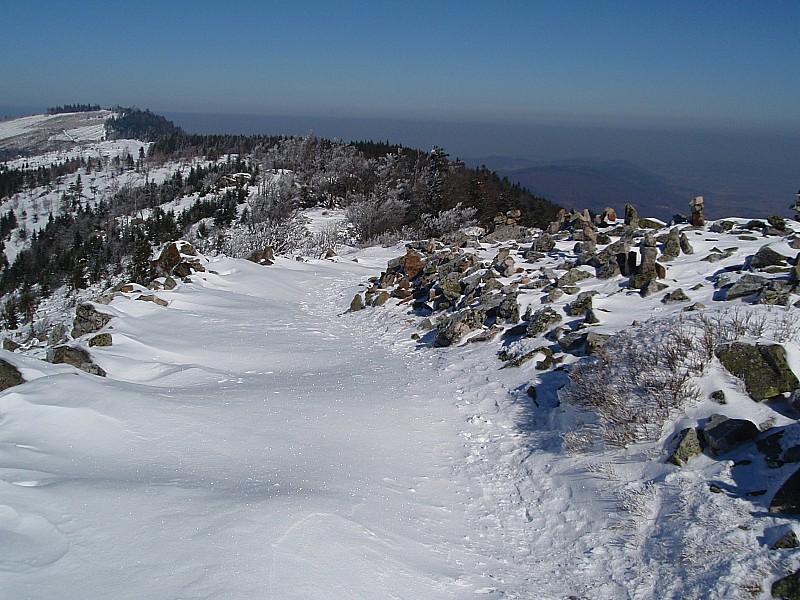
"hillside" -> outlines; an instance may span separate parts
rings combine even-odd
[[[354,149],[311,139],[282,140],[235,157],[206,141],[206,154],[173,132],[184,157],[147,164],[151,151],[165,140],[92,141],[91,155],[117,151],[121,165],[72,171],[53,185],[74,193],[77,176],[95,174],[96,197],[84,196],[49,225],[45,212],[33,221],[35,189],[16,192],[2,209],[26,214],[27,238],[14,226],[5,252],[34,257],[33,235],[54,238],[59,225],[85,221],[101,231],[95,212],[100,204],[122,207],[121,197],[165,200],[102,215],[120,227],[160,228],[161,242],[140,243],[115,275],[54,286],[25,315],[24,288],[6,293],[20,302],[0,353],[0,588],[10,597],[219,598],[544,598],[770,598],[800,566],[797,540],[800,359],[800,224],[782,219],[703,218],[701,204],[694,225],[669,226],[625,206],[624,214],[556,211],[543,227],[528,226],[512,207],[477,227],[474,212],[451,204],[419,220],[421,229],[382,230],[379,244],[367,244],[366,230],[406,205],[393,179],[393,192],[341,205],[371,169],[403,171],[401,158],[377,144]],[[433,151],[420,192],[457,194],[458,167]],[[334,190],[341,195],[297,204],[283,217],[248,223],[242,214],[280,210],[259,201]],[[168,210],[189,239],[175,243],[164,223]],[[474,193],[495,181],[488,171],[476,170]],[[305,167],[308,157],[327,162],[327,178]],[[331,182],[340,160],[358,177]],[[44,165],[45,157],[19,159]]]

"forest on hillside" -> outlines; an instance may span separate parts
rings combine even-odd
[[[127,279],[147,284],[153,276],[149,259],[154,249],[168,240],[187,238],[203,250],[241,257],[270,245],[278,252],[311,251],[345,240],[361,244],[390,243],[402,238],[439,236],[468,223],[489,224],[497,214],[519,208],[523,225],[543,227],[553,220],[559,207],[482,167],[474,169],[451,159],[441,147],[426,152],[384,142],[363,141],[344,143],[316,137],[216,135],[190,134],[149,110],[115,108],[106,125],[108,139],[137,139],[147,143],[137,155],[73,158],[45,166],[0,167],[0,198],[3,202],[77,174],[44,224],[31,232],[16,227],[18,215],[4,206],[1,248],[14,235],[25,238],[24,248],[10,261],[0,260],[0,293],[4,298],[3,324],[13,329],[19,321],[31,319],[38,301],[62,285],[75,289]],[[314,240],[302,225],[300,211],[316,206],[345,209],[352,226],[349,231],[329,231]],[[143,173],[144,184],[87,194],[81,177],[105,169]],[[171,175],[158,184],[148,178],[152,169],[175,168]],[[180,211],[165,206],[187,196],[192,201]]]

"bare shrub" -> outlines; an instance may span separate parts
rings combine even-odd
[[[581,428],[590,430],[609,445],[623,447],[638,442],[659,437],[665,422],[676,412],[699,398],[699,388],[692,383],[692,378],[700,374],[707,364],[700,341],[684,319],[675,321],[652,321],[631,332],[626,331],[613,336],[596,356],[575,365],[570,373],[570,383],[560,391],[560,398],[580,411],[591,412],[597,418],[588,420]]]

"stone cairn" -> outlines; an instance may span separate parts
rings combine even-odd
[[[704,207],[704,200],[703,196],[696,196],[690,201],[691,213],[691,224],[696,227],[701,227],[705,225],[705,218],[703,213]]]

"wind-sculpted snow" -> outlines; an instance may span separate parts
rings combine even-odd
[[[366,249],[330,259],[299,261],[278,257],[269,268],[238,259],[202,257],[204,268],[170,290],[131,286],[103,310],[115,317],[100,328],[112,344],[87,348],[107,376],[104,380],[63,365],[49,365],[17,353],[2,352],[28,382],[0,393],[0,588],[8,597],[219,598],[410,598],[720,598],[755,597],[793,561],[767,548],[792,521],[767,513],[770,499],[793,467],[765,468],[762,457],[752,446],[723,457],[693,455],[683,469],[665,463],[672,433],[705,424],[712,412],[782,427],[786,449],[800,442],[788,405],[755,403],[711,357],[694,383],[700,395],[685,404],[670,404],[648,435],[622,448],[598,447],[573,455],[564,441],[586,415],[559,402],[559,392],[586,358],[525,325],[497,321],[505,334],[482,344],[460,340],[445,348],[432,348],[433,335],[417,327],[426,319],[397,298],[350,313],[347,308],[406,247]],[[703,330],[703,318],[719,326],[719,335],[769,336],[786,344],[789,364],[798,367],[794,308],[729,302],[718,292],[765,240],[737,234],[741,251],[712,263],[704,259],[734,240],[716,232],[692,232],[695,253],[671,261],[665,280],[709,306],[706,312],[689,311],[627,288],[616,278],[581,277],[568,266],[573,240],[558,239],[547,255],[488,244],[470,249],[477,269],[495,268],[500,289],[525,276],[516,296],[525,321],[546,305],[577,327],[587,319],[576,314],[577,284],[589,291],[600,320],[590,327],[607,335],[628,329],[638,352],[616,359],[648,361],[647,342],[657,343],[680,322]],[[537,277],[561,283],[562,300],[535,283]],[[500,362],[497,350],[503,350],[531,360]],[[725,388],[725,406],[707,399],[711,392]],[[771,242],[788,256],[788,238]],[[85,348],[94,330],[71,343]],[[140,295],[155,295],[162,303],[138,301]]]

